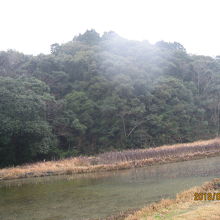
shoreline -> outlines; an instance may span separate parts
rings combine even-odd
[[[216,178],[209,182],[206,182],[200,186],[196,186],[184,191],[178,193],[174,199],[163,199],[159,201],[146,206],[145,207],[125,216],[124,220],[137,220],[141,219],[144,220],[162,219],[166,220],[167,219],[176,219],[175,216],[178,219],[199,219],[192,215],[195,215],[207,215],[211,218],[210,213],[213,214],[216,209],[216,203],[219,208],[220,200],[213,200],[207,201],[209,200],[195,201],[194,198],[194,193],[205,193],[205,194],[209,193],[214,194],[212,193],[220,192],[220,178]],[[201,210],[208,207],[206,206],[209,205],[208,209],[202,214]],[[218,212],[217,215],[220,216],[220,212]],[[115,218],[115,220],[119,220],[119,218]],[[205,218],[200,218],[203,219]]]
[[[93,165],[94,161],[96,162],[103,161],[102,155],[95,157],[78,157],[61,160],[57,161],[39,162],[15,167],[7,168],[0,169],[0,182],[5,180],[25,178],[49,176],[88,173],[119,170],[142,167],[170,163],[186,161],[218,156],[220,155],[220,139],[213,139],[211,140],[203,141],[199,141],[191,143],[174,145],[164,146],[143,150],[143,149],[109,153],[103,153],[104,160],[108,155],[113,156],[118,154],[123,155],[123,158],[126,157],[126,161],[122,161],[118,160],[118,162],[104,164],[103,162],[99,164]],[[137,154],[142,156],[143,155],[147,157],[151,153],[151,158],[141,159],[137,159]],[[135,156],[130,156],[130,158],[126,156],[129,152],[134,152]]]

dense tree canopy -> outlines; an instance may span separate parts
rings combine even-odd
[[[1,163],[6,164],[27,162],[30,158],[37,159],[44,155],[52,154],[53,155],[56,150],[56,138],[52,133],[52,129],[49,123],[49,119],[48,115],[49,111],[48,106],[53,101],[53,97],[48,93],[49,89],[47,85],[35,78],[29,77],[20,77],[16,79],[8,77],[0,77],[0,119],[1,123],[0,132],[0,147]]]
[[[153,45],[146,41],[141,42],[127,40],[112,32],[106,32],[102,36],[94,30],[89,30],[84,33],[74,37],[72,41],[60,45],[56,43],[51,46],[51,54],[47,55],[29,56],[10,50],[6,52],[0,52],[0,166],[14,165],[38,160],[97,153],[116,149],[137,148],[144,148],[172,143],[193,141],[197,139],[211,138],[219,135],[220,127],[220,59],[203,56],[189,55],[180,43],[170,43],[162,41]]]

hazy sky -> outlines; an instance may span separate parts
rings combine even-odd
[[[0,0],[0,50],[14,49],[28,54],[49,53],[51,44],[56,43],[63,43],[69,41],[76,35],[84,32],[88,29],[94,28],[97,32],[101,33],[112,30],[116,32],[123,37],[134,40],[148,40],[152,43],[160,40],[180,42],[186,48],[189,53],[201,54],[214,56],[220,54],[220,0]]]

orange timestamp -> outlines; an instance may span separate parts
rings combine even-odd
[[[209,200],[207,201],[216,200],[220,200],[220,193],[194,193],[194,200],[196,201]]]

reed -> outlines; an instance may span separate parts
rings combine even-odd
[[[139,167],[157,164],[161,164],[165,163],[189,160],[207,157],[220,155],[220,138],[204,141],[199,141],[191,143],[163,146],[155,148],[127,150],[116,152],[108,152],[100,154],[95,157],[77,157],[54,161],[39,162],[15,167],[0,169],[0,180],[20,178],[36,177],[40,176],[57,175],[65,174],[82,173],[117,170],[122,169],[126,169],[134,167]]]
[[[144,149],[126,150],[119,152],[107,152],[99,155],[99,162],[106,164],[117,163],[115,162],[133,161],[154,158],[159,158],[161,159],[169,157],[178,157],[183,155],[188,156],[186,155],[197,154],[206,154],[216,152],[220,152],[220,138],[204,141],[199,141],[191,143],[178,144],[174,145],[167,145],[159,147],[153,148]]]

